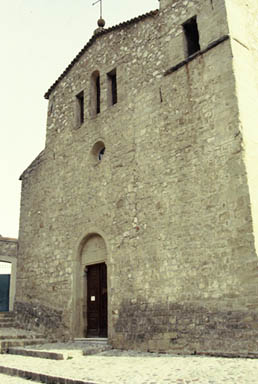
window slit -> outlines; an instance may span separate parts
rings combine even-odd
[[[116,69],[115,69],[107,74],[108,82],[108,103],[110,106],[116,104],[117,102],[117,80]]]
[[[116,75],[113,75],[112,78],[112,104],[116,104],[117,102],[117,86]]]
[[[196,16],[195,16],[183,24],[183,26],[186,42],[187,52],[187,56],[190,56],[200,50],[199,37],[199,35],[197,23]]]
[[[84,92],[82,91],[76,96],[78,108],[78,119],[79,125],[82,125],[84,121]]]
[[[100,78],[101,77],[97,76],[96,81],[96,113],[99,114],[100,112]]]

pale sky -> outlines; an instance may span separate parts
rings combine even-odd
[[[99,4],[92,6],[93,0],[0,0],[0,30],[1,42],[0,83],[1,87],[0,98],[0,172],[1,176],[0,193],[0,235],[8,237],[18,237],[20,195],[21,183],[18,179],[21,174],[44,147],[45,138],[47,102],[43,95],[92,36],[99,14]],[[159,8],[159,0],[103,0],[103,16],[106,21],[106,28],[150,11]]]

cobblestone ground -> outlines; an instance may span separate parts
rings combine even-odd
[[[144,353],[128,352],[123,352],[116,350],[106,351],[97,355],[87,356],[83,356],[79,346],[69,345],[56,344],[54,347],[47,345],[37,348],[41,350],[56,351],[64,353],[65,360],[61,361],[54,361],[36,358],[7,355],[0,355],[0,365],[19,368],[36,372],[40,372],[54,376],[58,376],[88,381],[99,384],[159,384],[163,383],[180,384],[222,384],[227,383],[244,384],[248,383],[258,384],[258,360],[248,359],[235,359],[192,356],[184,356],[162,355]],[[0,384],[22,384],[28,382],[26,380],[0,375]]]

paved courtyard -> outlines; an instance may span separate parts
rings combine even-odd
[[[0,365],[56,376],[69,378],[99,384],[159,384],[163,383],[190,384],[194,383],[209,384],[233,383],[238,384],[251,383],[258,384],[258,360],[252,359],[234,358],[236,359],[198,356],[179,356],[117,351],[117,350],[106,351],[96,355],[84,356],[78,345],[75,349],[73,344],[57,344],[55,345],[45,345],[37,349],[48,351],[55,351],[64,354],[64,360],[56,361],[39,358],[28,357],[9,355],[0,355]],[[20,384],[28,383],[28,380],[0,375],[0,384]]]

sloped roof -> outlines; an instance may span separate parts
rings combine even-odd
[[[18,242],[18,239],[16,238],[4,237],[0,235],[0,241],[2,241],[7,242],[5,241],[10,242]]]
[[[157,10],[152,11],[118,24],[112,27],[105,29],[101,30],[91,37],[91,38],[88,42],[77,55],[67,67],[54,83],[48,90],[45,94],[44,96],[47,100],[53,90],[57,85],[65,76],[80,58],[88,49],[95,41],[99,36],[106,34],[115,30],[118,30],[123,28],[127,26],[138,22],[150,17],[156,16],[159,12],[158,8]]]
[[[39,154],[32,162],[24,171],[19,178],[19,180],[23,180],[24,176],[31,172],[32,170],[36,168],[38,164],[42,161],[43,157],[43,156],[45,152],[43,149]]]

